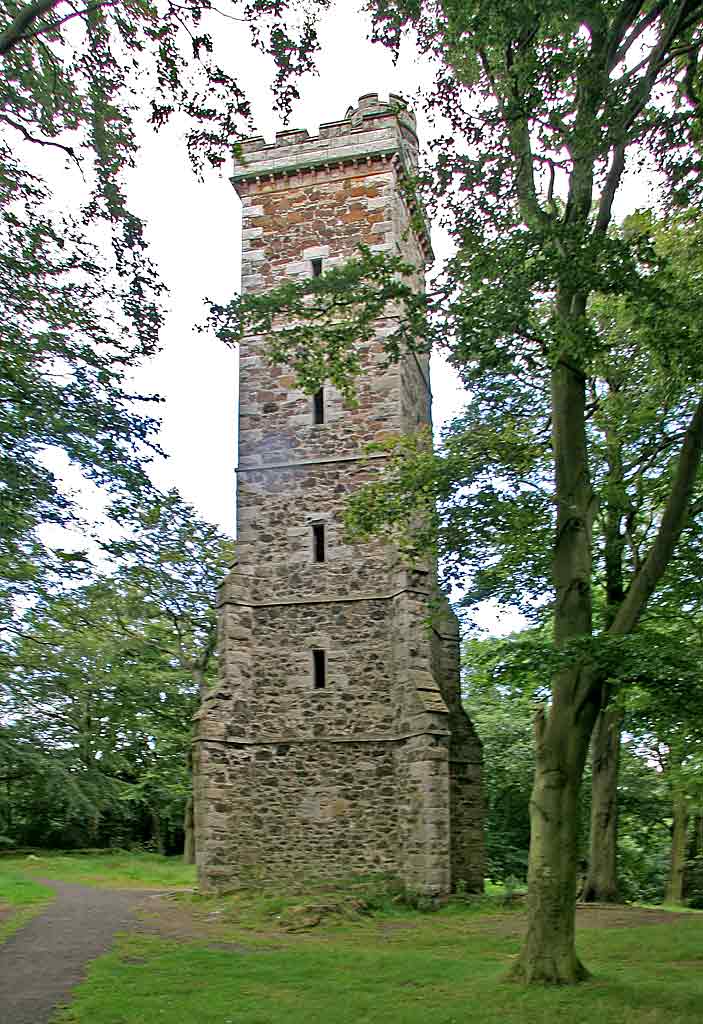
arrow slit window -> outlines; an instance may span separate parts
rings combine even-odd
[[[313,660],[313,684],[315,689],[321,689],[326,687],[326,652],[320,649],[312,650]]]

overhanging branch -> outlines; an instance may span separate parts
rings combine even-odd
[[[0,33],[0,55],[5,54],[25,38],[27,31],[37,19],[44,16],[59,4],[62,0],[34,0],[36,1],[21,9],[7,28]]]
[[[37,2],[20,11],[10,26],[0,34],[0,55],[7,53],[18,44],[51,32],[72,19],[89,14],[101,8],[115,6],[120,0],[100,0],[80,10],[75,10],[63,17],[50,23],[44,24],[31,31],[26,31],[36,19],[46,14],[58,5],[62,0],[37,0]]]
[[[609,630],[610,635],[625,635],[635,627],[648,601],[668,566],[680,536],[689,520],[692,495],[703,453],[703,397],[698,403],[689,423],[680,452],[676,473],[657,534],[639,570],[633,580]]]

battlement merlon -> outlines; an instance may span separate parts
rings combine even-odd
[[[260,135],[243,140],[238,146],[231,182],[239,195],[249,194],[249,185],[265,180],[284,179],[307,172],[321,171],[327,174],[335,166],[372,164],[376,162],[394,163],[400,179],[413,177],[418,168],[418,142],[415,116],[400,96],[390,93],[388,101],[380,100],[377,93],[369,93],[360,97],[357,106],[348,108],[345,119],[321,125],[317,136],[310,136],[306,129],[291,129],[277,132],[275,142],[269,144]],[[429,230],[423,211],[411,201],[410,205],[416,231],[427,263],[434,259]]]

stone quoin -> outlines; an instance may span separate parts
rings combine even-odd
[[[460,702],[458,622],[438,590],[432,565],[407,565],[388,542],[350,543],[342,531],[345,498],[377,474],[383,459],[364,458],[366,444],[430,423],[431,409],[428,356],[408,353],[395,365],[385,366],[383,339],[391,324],[380,318],[375,337],[362,347],[357,407],[349,408],[331,385],[312,397],[299,389],[289,368],[268,364],[263,337],[246,337],[240,348],[240,374],[237,563],[222,585],[219,601],[219,681],[199,711],[194,748],[194,810],[196,854],[201,888],[222,891],[262,879],[337,878],[380,872],[394,874],[412,891],[436,897],[459,885],[482,890],[484,865],[480,742]],[[263,291],[287,279],[315,276],[355,255],[359,244],[399,254],[417,267],[416,286],[422,289],[432,247],[421,215],[409,209],[401,185],[417,168],[416,119],[398,96],[384,102],[371,92],[341,120],[321,126],[317,137],[295,130],[279,132],[273,145],[255,137],[242,143],[232,180],[243,205],[242,290]]]

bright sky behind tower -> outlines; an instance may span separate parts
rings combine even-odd
[[[208,173],[204,182],[197,182],[188,164],[184,145],[173,128],[156,135],[145,135],[140,164],[129,178],[129,201],[147,221],[152,253],[169,288],[169,317],[163,336],[163,353],[139,374],[138,387],[164,395],[162,443],[170,458],[153,468],[157,484],[176,487],[205,516],[231,533],[234,528],[234,483],[236,404],[236,356],[215,339],[193,331],[193,326],[205,318],[204,297],[224,301],[238,289],[240,273],[240,203],[228,179],[232,166]],[[319,76],[306,75],[299,83],[301,98],[295,105],[289,124],[317,134],[319,124],[340,119],[361,94],[375,90],[384,98],[392,91],[412,98],[428,70],[406,46],[395,68],[389,51],[367,41],[368,23],[351,5],[344,4],[322,20],[320,35]],[[232,28],[226,51],[218,44],[218,57],[238,76],[252,103],[256,132],[271,141],[283,125],[273,112],[270,90],[271,62],[250,49],[246,27]],[[441,421],[456,411],[461,402],[448,370],[438,367],[433,378],[435,421]],[[447,247],[434,232],[435,247],[440,257]],[[421,139],[428,134],[418,110]]]

